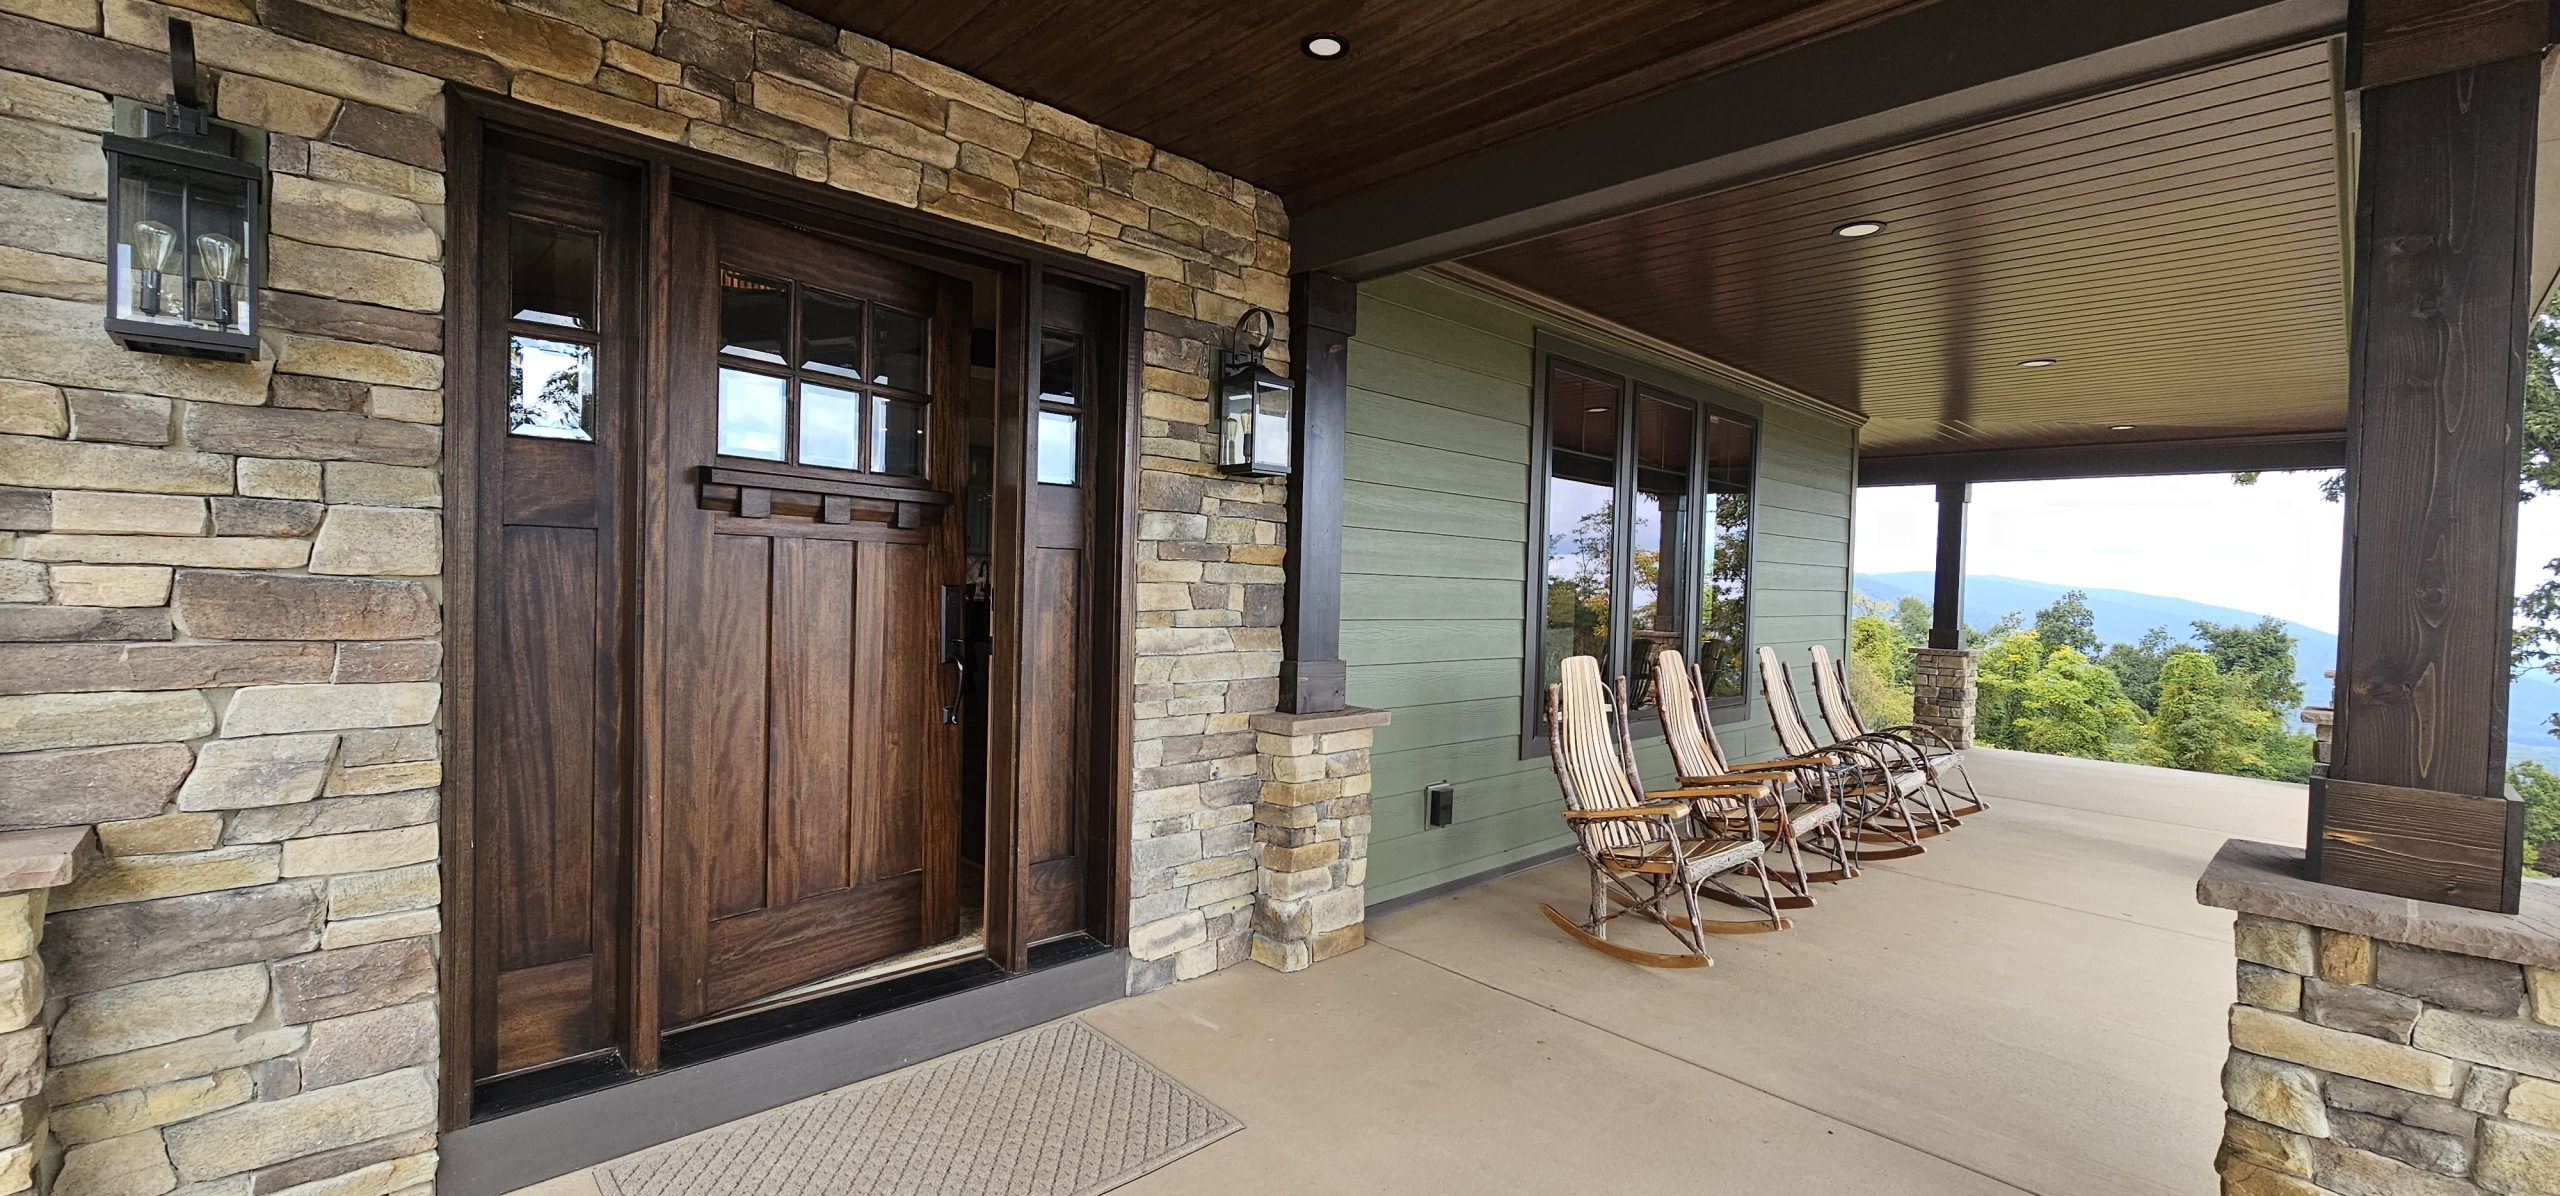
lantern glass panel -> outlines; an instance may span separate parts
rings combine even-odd
[[[113,267],[117,318],[234,333],[251,332],[250,197],[254,185],[246,180],[207,174],[178,165],[128,157],[120,160]]]
[[[1219,462],[1229,468],[1249,464],[1253,417],[1253,390],[1250,372],[1240,373],[1231,369],[1223,372],[1218,397],[1219,434],[1220,438]]]
[[[1286,380],[1274,374],[1258,371],[1255,385],[1254,414],[1251,431],[1252,451],[1251,461],[1257,472],[1286,473],[1290,470],[1291,426],[1293,411],[1293,392]]]

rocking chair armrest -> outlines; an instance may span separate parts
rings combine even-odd
[[[1770,760],[1728,765],[1729,772],[1737,774],[1760,772],[1783,772],[1808,767],[1821,767],[1830,762],[1818,756],[1800,756]]]
[[[1685,817],[1690,810],[1684,801],[1659,801],[1634,806],[1584,810],[1564,810],[1563,815],[1569,821],[1591,821],[1617,819]]]
[[[1753,781],[1726,784],[1710,783],[1691,785],[1683,777],[1683,784],[1678,788],[1647,792],[1646,797],[1650,800],[1674,800],[1678,799],[1765,796],[1769,788],[1769,782]]]

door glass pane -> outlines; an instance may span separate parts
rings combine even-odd
[[[926,322],[924,318],[882,307],[874,310],[875,330],[871,368],[873,383],[920,393],[926,388]]]
[[[1618,383],[1557,366],[1550,375],[1551,468],[1546,501],[1546,611],[1544,676],[1551,683],[1559,678],[1562,659],[1576,655],[1596,656],[1605,675],[1613,668],[1610,638],[1610,589],[1613,565]]]
[[[925,471],[925,404],[884,396],[874,396],[873,472],[896,476],[922,476]]]
[[[519,335],[511,337],[510,354],[511,391],[508,432],[515,435],[581,441],[594,440],[593,385],[593,347]]]
[[[1689,483],[1695,412],[1688,403],[1639,391],[1636,437],[1637,468],[1632,529],[1631,588],[1629,599],[1631,650],[1629,665],[1630,690],[1635,706],[1651,705],[1654,687],[1653,657],[1665,649],[1679,650],[1684,629],[1677,607],[1689,588],[1681,583],[1683,545],[1688,533]]]
[[[517,219],[510,224],[509,273],[513,319],[587,330],[594,330],[596,234]]]
[[[808,369],[842,376],[857,381],[862,377],[861,302],[813,290],[804,290],[802,309],[802,365]]]
[[[1745,695],[1742,654],[1747,644],[1752,471],[1754,464],[1754,427],[1747,423],[1718,416],[1709,416],[1706,469],[1713,527],[1708,530],[1704,551],[1707,563],[1700,593],[1700,664],[1707,675],[1708,697],[1737,697]]]
[[[787,364],[783,355],[789,321],[789,293],[786,284],[722,270],[721,335],[723,352],[776,364]]]
[[[787,403],[787,383],[779,378],[725,367],[719,371],[719,454],[782,461]]]
[[[1077,482],[1078,418],[1073,414],[1043,411],[1039,413],[1036,474],[1038,483],[1072,485]]]
[[[1082,355],[1080,338],[1076,334],[1045,330],[1042,335],[1042,357],[1040,379],[1040,398],[1051,403],[1074,404],[1081,398],[1082,380],[1081,375]]]
[[[801,385],[801,400],[798,459],[802,464],[858,470],[861,439],[861,395],[803,381]]]

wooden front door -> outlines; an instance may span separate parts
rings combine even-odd
[[[777,224],[680,201],[674,214],[665,523],[667,676],[661,1025],[671,1028],[700,1021],[957,933],[958,673],[940,654],[946,587],[963,581],[960,515],[969,312],[966,285],[915,266]]]

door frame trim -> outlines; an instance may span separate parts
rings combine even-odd
[[[448,89],[444,461],[443,793],[439,812],[442,934],[439,965],[440,1122],[449,1131],[471,1123],[472,977],[486,945],[475,940],[474,858],[479,546],[481,529],[478,379],[484,146],[493,130],[574,146],[584,155],[627,163],[648,180],[639,218],[639,356],[631,368],[637,433],[632,546],[642,567],[631,601],[633,759],[625,761],[628,865],[614,883],[627,886],[629,934],[621,1035],[634,1071],[656,1069],[658,883],[662,874],[662,836],[641,833],[663,817],[662,745],[664,654],[649,630],[666,601],[662,543],[653,542],[667,488],[639,482],[660,477],[667,461],[663,414],[671,364],[663,330],[669,292],[670,208],[677,193],[866,244],[923,253],[988,269],[1000,275],[998,402],[1036,373],[1038,280],[1051,273],[1119,294],[1123,366],[1108,447],[1118,460],[1096,463],[1094,635],[1107,647],[1094,674],[1094,733],[1108,739],[1092,798],[1090,860],[1110,874],[1097,891],[1120,895],[1088,913],[1088,933],[1114,947],[1125,945],[1132,769],[1135,579],[1146,275],[1136,270],[457,85]],[[989,957],[1017,972],[1027,965],[1027,942],[999,951],[991,936]]]

